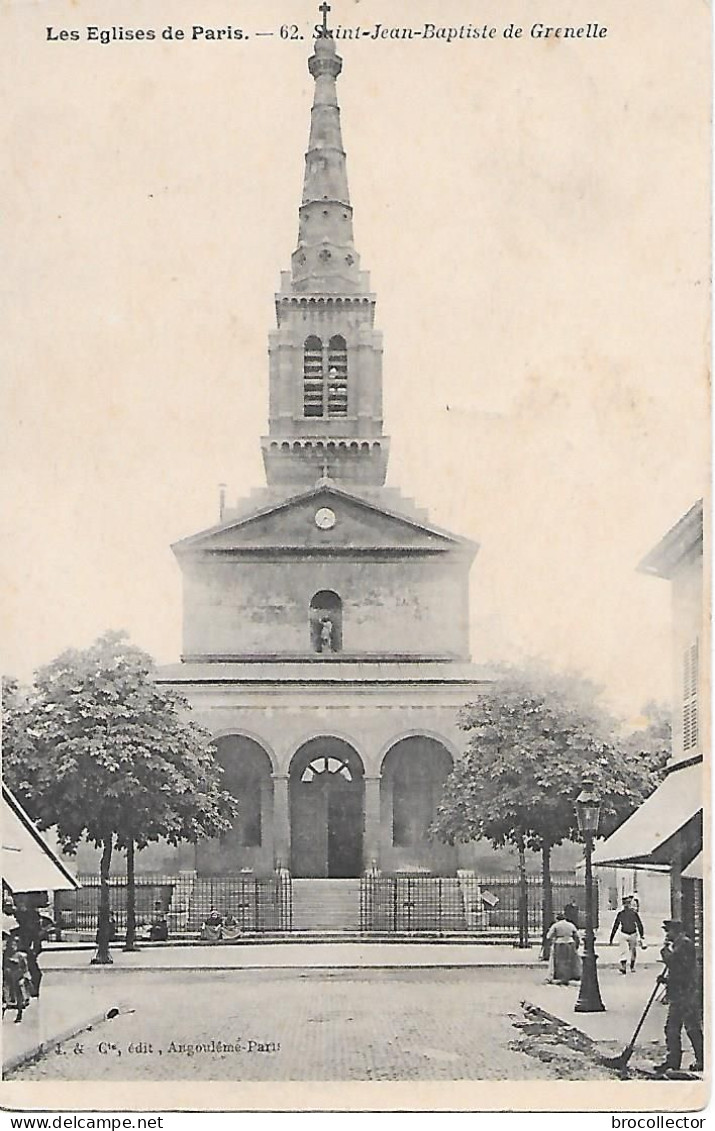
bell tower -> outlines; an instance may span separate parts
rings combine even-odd
[[[269,336],[269,433],[261,442],[268,485],[282,488],[311,486],[321,477],[354,489],[382,487],[385,481],[389,442],[382,429],[382,335],[374,329],[375,303],[367,272],[362,271],[353,236],[353,214],[349,194],[336,85],[343,66],[326,23],[328,4],[322,5],[323,23],[308,65],[315,84],[302,199],[299,210],[298,243],[291,259],[291,271],[283,272],[276,300],[277,327]]]

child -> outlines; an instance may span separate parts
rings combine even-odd
[[[24,1009],[30,1004],[32,986],[26,954],[21,948],[19,939],[15,934],[11,934],[4,940],[3,957],[3,1014],[6,1008],[16,1008],[15,1024],[21,1022]]]

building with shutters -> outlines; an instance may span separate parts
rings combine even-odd
[[[703,504],[701,499],[671,528],[638,566],[643,573],[671,582],[673,636],[673,710],[672,753],[665,779],[637,810],[596,849],[593,864],[664,870],[670,877],[670,915],[683,921],[698,943],[702,943],[703,915],[703,810],[705,794],[704,753],[709,747],[709,635],[705,609],[703,559]]]

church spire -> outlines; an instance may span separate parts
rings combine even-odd
[[[298,246],[292,257],[292,285],[295,292],[330,293],[355,293],[362,289],[358,255],[354,247],[352,217],[347,178],[346,155],[343,148],[336,81],[342,70],[342,59],[337,55],[334,40],[327,26],[328,5],[324,3],[320,8],[323,18],[308,67],[315,83],[308,148],[305,158],[305,170],[302,200],[299,212]]]
[[[382,337],[375,327],[375,302],[367,272],[361,271],[355,247],[336,83],[343,66],[327,24],[328,3],[322,3],[323,23],[316,30],[314,49],[307,65],[315,83],[302,201],[300,205],[298,245],[292,257],[290,272],[282,272],[280,290],[276,297],[277,328],[269,335],[270,383],[269,408],[269,435],[261,439],[268,486],[299,490],[329,481],[365,491],[383,487],[390,444],[382,429]]]

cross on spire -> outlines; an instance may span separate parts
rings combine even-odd
[[[323,15],[323,28],[324,32],[328,31],[327,17],[329,12],[331,11],[331,6],[327,2],[327,0],[323,0],[323,3],[319,6],[319,10]]]

